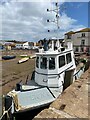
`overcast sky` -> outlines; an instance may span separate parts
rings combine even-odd
[[[83,28],[88,27],[87,23],[88,11],[88,3],[80,2],[82,3],[76,3],[76,4],[72,2],[66,3],[59,3],[60,6],[63,10],[60,11],[60,18],[59,22],[60,30],[56,31],[56,24],[51,22],[49,23],[47,23],[47,19],[54,21],[56,12],[47,12],[47,8],[49,9],[53,9],[55,8],[55,4],[50,2],[43,2],[45,0],[40,0],[41,2],[14,2],[11,0],[2,0],[0,6],[0,26],[2,26],[2,28],[0,31],[0,40],[13,40],[32,41],[37,41],[41,39],[46,38],[48,39],[52,37],[56,37],[63,38],[64,34],[69,31],[74,30],[74,31],[79,30]],[[50,32],[51,31],[50,33],[47,32],[49,28]],[[82,11],[84,7],[84,12],[82,12]],[[76,14],[75,12],[76,10]]]

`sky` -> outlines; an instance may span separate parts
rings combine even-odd
[[[71,31],[75,31],[88,27],[88,2],[65,2],[65,1],[61,3],[60,1],[59,5],[60,9],[59,14],[59,24],[60,28],[57,32],[57,27],[55,23],[53,22],[49,22],[48,24],[47,19],[48,19],[51,21],[55,20],[56,13],[54,12],[47,12],[47,9],[51,9],[49,10],[55,9],[55,4],[50,1],[48,2],[43,1],[45,0],[39,0],[42,2],[19,2],[11,0],[0,0],[0,40],[11,40],[30,41],[37,41],[44,38],[49,39],[54,37],[63,38],[65,33]],[[49,28],[50,32],[48,34],[48,30]]]
[[[77,20],[78,24],[81,24],[87,27],[88,27],[88,2],[77,2],[71,3],[73,2],[67,2],[69,3],[65,3],[66,7],[67,7],[66,12],[68,16],[72,18]]]

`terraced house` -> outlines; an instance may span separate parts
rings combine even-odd
[[[83,53],[90,51],[90,28],[85,28],[78,31],[73,32],[75,31],[71,31],[65,34],[65,39],[66,41],[71,40],[73,41],[74,52],[78,52],[76,53],[80,52],[84,52]]]

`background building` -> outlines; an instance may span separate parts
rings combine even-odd
[[[65,39],[64,37],[65,41],[72,40],[73,42],[74,51],[77,52],[86,52],[90,51],[90,28],[86,28],[79,31],[77,31],[75,32],[71,31],[65,34]]]

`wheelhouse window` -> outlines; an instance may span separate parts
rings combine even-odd
[[[61,56],[59,56],[59,68],[65,65],[65,56],[63,55]]]
[[[40,68],[43,69],[47,69],[47,58],[45,57],[41,57],[40,64]]]
[[[66,56],[67,64],[71,62],[72,61],[71,57],[71,53],[70,53],[66,54]]]
[[[51,70],[55,69],[55,58],[51,57],[49,59],[49,69]]]
[[[79,50],[77,46],[75,51],[78,52]]]
[[[37,57],[36,60],[36,67],[39,68],[39,57]]]

